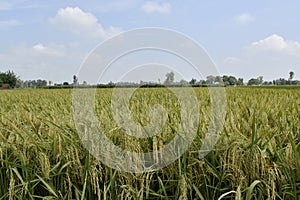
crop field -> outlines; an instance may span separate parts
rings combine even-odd
[[[141,173],[122,172],[111,168],[92,156],[82,143],[75,127],[72,105],[73,89],[40,89],[6,90],[0,91],[0,199],[206,199],[300,199],[300,88],[259,88],[237,87],[235,88],[226,88],[227,101],[225,122],[216,145],[204,158],[200,159],[198,151],[201,145],[201,139],[206,133],[210,119],[211,104],[207,88],[193,88],[197,96],[200,112],[197,136],[184,154],[174,162],[160,170]],[[131,118],[138,124],[146,126],[150,121],[148,105],[162,104],[167,114],[167,119],[160,133],[152,138],[137,138],[128,135],[118,126],[113,117],[110,103],[113,89],[97,89],[95,108],[102,131],[115,145],[132,152],[147,152],[159,149],[170,142],[177,133],[180,120],[180,103],[174,94],[165,88],[141,88],[136,91],[130,99],[129,108],[131,112]]]

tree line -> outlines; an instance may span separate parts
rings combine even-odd
[[[35,80],[24,80],[26,81],[21,80],[19,76],[15,75],[17,74],[10,70],[6,72],[0,72],[0,88],[4,89],[15,88],[31,88],[40,87],[44,87],[50,84],[51,86],[51,81],[47,82],[49,81],[39,79]]]
[[[182,80],[179,83],[180,84],[201,85],[214,85],[235,86],[241,86],[246,85],[250,86],[271,85],[300,85],[300,80],[294,80],[294,77],[295,73],[291,71],[287,80],[283,78],[276,79],[272,81],[264,81],[263,76],[260,76],[256,78],[253,78],[249,79],[247,83],[244,82],[243,78],[237,78],[234,76],[222,75],[224,76],[215,76],[211,75],[207,76],[205,80],[197,80],[193,77],[190,81]],[[174,78],[175,74],[172,72],[170,72],[166,74],[166,79],[164,83],[164,84],[168,85],[173,84],[179,84],[177,83],[179,82],[174,82]]]
[[[288,79],[281,78],[271,81],[264,81],[262,75],[256,78],[252,78],[247,81],[249,82],[244,82],[243,78],[237,78],[231,75],[215,76],[211,75],[207,76],[205,80],[198,80],[194,78],[188,81],[182,79],[182,80],[175,82],[175,76],[174,72],[169,72],[164,76],[166,77],[163,83],[158,82],[148,82],[140,81],[140,83],[130,82],[120,82],[116,83],[110,82],[106,84],[89,85],[86,81],[82,81],[82,83],[79,83],[78,77],[74,74],[72,83],[65,82],[61,83],[53,83],[52,81],[48,81],[40,79],[36,80],[22,80],[14,72],[10,70],[6,72],[0,72],[0,89],[19,88],[70,88],[75,86],[78,87],[97,87],[101,88],[124,87],[161,87],[168,86],[179,87],[189,85],[196,87],[217,86],[241,86],[246,85],[250,86],[273,85],[300,85],[300,80],[294,80],[295,73],[291,71],[289,75]]]

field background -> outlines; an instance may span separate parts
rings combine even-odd
[[[244,88],[226,88],[227,96],[227,107],[226,120],[219,140],[214,150],[209,153],[204,159],[199,159],[197,151],[201,145],[201,139],[206,132],[209,121],[210,102],[207,88],[194,88],[198,98],[200,107],[200,125],[198,129],[198,136],[188,151],[175,162],[167,167],[157,171],[138,174],[121,172],[111,169],[92,157],[82,145],[76,131],[72,114],[72,89],[52,89],[4,90],[0,92],[0,199],[34,199],[38,198],[51,199],[300,199],[300,88]],[[165,88],[138,89],[134,95],[130,107],[133,112],[132,116],[139,124],[146,125],[149,121],[147,105],[158,103],[163,105],[168,112],[168,119],[161,134],[153,138],[139,140],[124,134],[116,125],[110,111],[110,101],[112,89],[97,89],[97,97],[96,110],[102,128],[105,134],[117,145],[132,151],[143,152],[159,149],[176,135],[177,125],[180,120],[179,114],[180,106],[175,96]]]

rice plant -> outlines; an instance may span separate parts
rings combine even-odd
[[[226,120],[219,139],[214,149],[201,160],[198,155],[201,139],[206,133],[210,119],[209,113],[211,106],[208,92],[206,88],[194,88],[199,103],[200,115],[197,136],[188,150],[174,162],[161,170],[144,173],[135,173],[121,172],[110,168],[95,158],[83,147],[74,124],[72,113],[72,90],[67,89],[55,90],[12,90],[0,91],[0,199],[248,199],[300,199],[300,90],[291,88],[284,89],[266,88],[226,88],[227,95]],[[161,148],[172,140],[177,133],[180,120],[180,103],[174,94],[166,89],[137,89],[131,98],[129,108],[132,118],[138,124],[144,126],[150,123],[149,112],[149,105],[161,104],[167,112],[167,117],[161,133],[151,138],[136,138],[127,134],[118,127],[111,110],[111,101],[112,89],[97,89],[95,109],[101,127],[104,133],[115,145],[134,152],[146,152]]]

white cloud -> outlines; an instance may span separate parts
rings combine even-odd
[[[274,34],[264,39],[258,41],[251,44],[252,49],[256,50],[267,51],[279,52],[290,55],[299,56],[300,56],[300,43],[295,41],[290,41],[286,40],[281,36]]]
[[[247,80],[254,77],[263,76],[265,80],[271,80],[279,78],[285,78],[287,79],[289,75],[289,71],[294,71],[296,75],[295,79],[300,79],[300,42],[285,39],[279,35],[275,34],[260,40],[251,43],[247,46],[237,55],[232,56],[225,59],[219,66],[223,74],[233,74],[237,76],[243,77]]]
[[[11,49],[5,49],[7,50],[0,55],[0,71],[7,71],[8,69],[12,70],[22,77],[20,78],[26,80],[35,79],[47,79],[58,83],[65,81],[72,81],[72,77],[77,71],[82,61],[86,55],[85,51],[79,52],[75,51],[73,46],[58,44],[45,44],[39,43],[34,45],[27,45],[15,46]]]
[[[241,24],[246,24],[251,22],[255,20],[255,17],[248,13],[245,13],[241,14],[237,16],[233,19],[236,19],[234,20]]]
[[[62,56],[64,54],[62,50],[60,49],[56,49],[53,47],[48,47],[40,43],[35,45],[31,48],[35,51],[34,52],[47,55],[52,56]]]
[[[167,14],[171,12],[171,4],[167,3],[159,3],[151,1],[149,1],[145,3],[141,8],[144,12],[148,13],[148,14],[157,12],[158,13]]]
[[[0,29],[11,27],[20,25],[22,23],[16,20],[7,20],[5,21],[0,21]]]
[[[120,32],[120,29],[113,27],[109,27],[108,29],[104,29],[104,28],[98,21],[98,20],[93,14],[85,12],[79,8],[77,7],[68,7],[63,9],[59,9],[55,17],[49,19],[49,22],[60,28],[64,30],[70,31],[75,34],[82,35],[95,38],[106,38]]]

